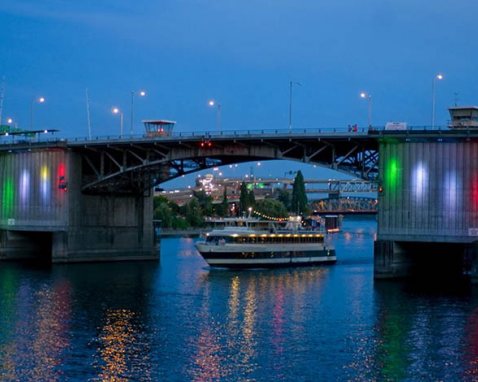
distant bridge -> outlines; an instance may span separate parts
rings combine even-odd
[[[227,198],[230,203],[239,201],[241,183],[245,183],[251,186],[254,191],[255,197],[258,200],[273,196],[276,189],[289,187],[294,184],[294,180],[289,178],[268,178],[256,177],[238,178],[216,177],[212,175],[196,179],[196,187],[187,186],[187,188],[162,190],[161,195],[178,204],[182,205],[190,201],[195,192],[200,191],[204,191],[213,198],[213,203],[222,203],[225,188],[227,191]],[[325,194],[332,198],[337,199],[341,194],[376,193],[378,189],[378,184],[374,182],[357,179],[342,180],[338,179],[329,179],[325,180],[315,179],[304,179],[304,182],[307,186],[305,191],[309,194]]]
[[[326,214],[330,213],[335,214],[374,214],[378,212],[378,201],[376,198],[362,197],[356,197],[348,196],[350,197],[330,198],[312,201],[311,205],[314,213],[319,214]]]

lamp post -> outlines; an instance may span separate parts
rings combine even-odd
[[[436,83],[437,79],[439,81],[443,79],[445,77],[440,73],[438,73],[438,74],[434,76],[432,83],[432,120],[431,124],[432,130],[435,126],[435,111],[436,97],[436,93],[435,89],[436,87]]]
[[[36,97],[38,98],[33,98],[30,105],[30,130],[33,130],[33,114],[34,104],[37,103],[41,104],[45,102],[47,100],[43,97]]]
[[[122,138],[123,134],[123,113],[119,108],[115,107],[112,108],[112,113],[118,115],[119,113],[120,119],[120,138]]]
[[[216,107],[217,111],[216,116],[216,126],[218,131],[221,132],[222,132],[221,127],[221,111],[222,105],[218,102],[214,100],[210,100],[209,99],[208,104],[210,107]]]
[[[301,83],[297,82],[290,81],[289,84],[289,130],[291,130],[292,126],[292,89],[294,84],[300,86],[302,86]]]
[[[10,117],[9,116],[6,120],[6,122],[8,126],[8,128],[4,131],[3,131],[5,136],[8,136],[14,123],[14,120]]]
[[[368,126],[371,127],[372,125],[372,99],[371,95],[365,92],[361,92],[360,95],[360,96],[362,99],[366,99],[368,103]]]
[[[141,97],[145,97],[146,96],[146,92],[144,90],[141,90],[137,91],[131,91],[131,112],[130,131],[130,135],[133,135],[134,121],[134,96],[137,95]]]

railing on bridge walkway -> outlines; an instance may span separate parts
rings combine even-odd
[[[148,137],[144,134],[105,135],[104,136],[98,135],[90,138],[86,137],[69,137],[58,134],[54,135],[46,134],[38,134],[33,137],[13,135],[0,135],[0,145],[47,143],[54,143],[63,142],[70,145],[90,143],[95,142],[99,143],[108,142],[151,141],[168,141],[187,140],[210,139],[258,138],[259,137],[267,138],[308,137],[378,137],[392,135],[439,134],[478,134],[477,129],[451,129],[446,126],[432,128],[428,126],[410,126],[405,130],[387,130],[383,127],[360,128],[355,132],[346,127],[326,128],[286,129],[257,129],[235,130],[209,131],[177,131],[168,136],[154,137]]]
[[[437,133],[454,131],[446,127],[437,127],[433,128],[425,126],[412,126],[405,130],[387,130],[383,127],[363,127],[354,132],[347,127],[325,128],[287,129],[260,129],[209,131],[177,131],[168,136],[164,136],[151,138],[143,134],[117,136],[113,135],[109,136],[97,136],[90,139],[86,138],[70,138],[67,142],[74,143],[81,143],[95,141],[127,141],[134,140],[149,141],[153,140],[164,141],[191,140],[203,139],[217,139],[254,138],[261,137],[266,138],[275,137],[279,138],[296,137],[323,137],[327,136],[342,137],[360,137],[389,135],[394,134]]]

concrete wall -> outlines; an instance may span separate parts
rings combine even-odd
[[[60,149],[37,151],[24,151],[0,154],[0,228],[10,228],[19,230],[40,231],[50,231],[63,229],[67,225],[69,196],[66,188],[60,188],[60,184],[66,184],[70,178],[67,162],[68,158],[67,151]]]
[[[380,147],[380,179],[383,192],[379,193],[378,239],[389,240],[448,242],[472,242],[478,239],[478,142],[461,140],[453,142],[381,142]]]
[[[152,222],[153,204],[151,196],[141,195],[118,196],[114,195],[86,195],[81,192],[82,161],[79,155],[69,150],[54,150],[4,154],[0,156],[0,203],[0,259],[8,259],[48,257],[54,262],[100,261],[158,259],[159,253],[155,247]]]
[[[464,258],[475,250],[478,237],[478,142],[469,140],[441,141],[429,139],[419,142],[393,141],[381,141],[380,146],[380,182],[383,191],[379,193],[378,233],[375,249],[376,264],[375,273],[377,277],[409,274],[410,266],[419,261],[427,254],[438,254],[430,259],[430,265],[437,261],[440,248],[447,249],[439,258],[446,258],[448,252],[451,257],[447,260],[454,264],[461,262],[466,269]]]

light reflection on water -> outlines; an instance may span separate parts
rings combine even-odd
[[[343,232],[333,236],[340,261],[333,266],[274,270],[236,271],[210,270],[195,251],[192,239],[167,239],[162,242],[161,263],[90,264],[59,266],[40,269],[19,264],[0,263],[0,381],[123,381],[190,380],[199,381],[274,380],[281,381],[344,380],[475,380],[478,375],[478,311],[477,290],[450,286],[443,283],[436,287],[395,282],[373,283],[372,240],[375,234],[374,221],[361,219],[346,219]]]

